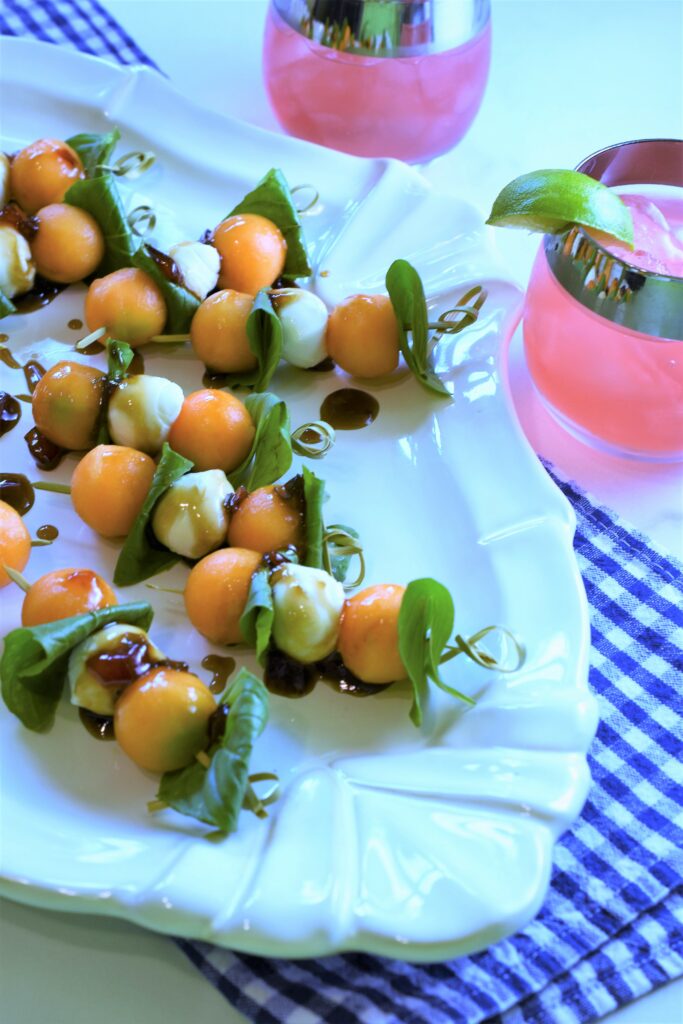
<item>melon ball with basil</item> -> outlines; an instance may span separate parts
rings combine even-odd
[[[222,289],[231,289],[254,296],[259,290],[269,287],[283,274],[287,253],[287,245],[283,234],[273,222],[259,214],[236,214],[225,219],[213,232],[213,243],[221,258],[218,286]]]
[[[32,396],[32,409],[35,425],[42,434],[55,444],[69,450],[79,451],[90,448],[95,440],[104,399],[106,378],[104,373],[87,365],[70,361],[60,361],[47,371],[39,381]]]
[[[194,675],[188,672],[165,667],[153,669],[126,688],[115,704],[114,713],[114,731],[117,742],[136,765],[145,770],[157,773],[177,770],[191,763],[199,752],[205,749],[208,741],[209,720],[216,709],[216,701],[210,690]]]
[[[150,488],[156,467],[152,459],[146,454],[124,446],[108,445],[99,445],[84,455],[74,471],[71,483],[71,495],[74,508],[79,517],[99,535],[109,538],[126,537],[141,510]]]
[[[188,576],[184,594],[185,605],[189,620],[197,631],[214,644],[229,645],[245,642],[239,624],[247,602],[252,578],[261,563],[262,555],[258,552],[235,547],[212,552],[195,565]]]
[[[153,279],[141,269],[126,267],[92,281],[85,299],[85,318],[90,332],[104,327],[106,333],[98,339],[104,346],[108,337],[126,342],[134,348],[144,345],[154,337],[163,333],[167,315],[166,305],[161,290]]]
[[[11,195],[26,213],[33,214],[48,204],[62,202],[67,191],[77,181],[85,177],[83,166],[79,156],[65,141],[52,138],[44,138],[35,141],[15,155],[10,164],[10,187]]]
[[[338,649],[346,666],[362,681],[375,684],[388,683],[404,678],[407,674],[399,653],[398,619],[405,589],[402,585],[380,584],[366,588],[346,600],[341,617],[338,642]]]
[[[31,249],[38,273],[49,280],[63,284],[75,283],[92,274],[103,259],[105,248],[104,238],[98,223],[92,215],[77,207],[62,203],[55,203],[41,208],[36,215],[37,231],[31,242]]]
[[[338,305],[330,315],[327,328],[326,343],[330,357],[346,372],[359,378],[372,379],[389,374],[397,368],[399,356],[399,325],[390,300],[386,295],[352,295]]]

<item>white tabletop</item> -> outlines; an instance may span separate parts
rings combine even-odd
[[[683,4],[676,0],[493,0],[494,49],[491,78],[480,115],[462,145],[424,169],[430,180],[456,191],[486,212],[498,190],[513,176],[538,167],[570,167],[595,149],[630,138],[683,135],[682,45]],[[116,1024],[123,1020],[138,1024],[217,1020],[232,1024],[243,1020],[167,939],[117,921],[44,912],[5,902],[0,903],[0,986],[5,1024],[30,1024],[48,1019],[52,1024]],[[103,0],[104,4],[182,91],[206,106],[279,131],[262,86],[260,50],[265,0]],[[530,385],[518,332],[510,352],[511,382],[521,422],[534,448],[596,497],[646,533],[660,546],[683,559],[683,466],[642,463],[599,454],[569,437],[541,407]],[[611,1024],[679,1024],[683,1019],[683,983],[678,981],[612,1015]],[[516,232],[500,232],[500,247],[515,277],[525,282],[538,241]]]

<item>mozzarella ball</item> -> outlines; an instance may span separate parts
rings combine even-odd
[[[193,560],[199,559],[223,545],[226,541],[228,522],[226,499],[234,491],[222,470],[209,470],[201,472],[188,473],[173,484],[160,499],[155,508],[152,519],[152,529],[158,540],[174,553]]]
[[[5,153],[0,152],[0,206],[4,207],[9,202],[10,188],[10,161]]]
[[[180,273],[184,286],[198,298],[202,301],[216,287],[220,269],[220,257],[218,251],[213,246],[194,241],[185,241],[171,247],[169,254],[174,261]]]
[[[149,639],[144,630],[127,624],[112,623],[106,626],[75,647],[69,657],[67,674],[71,695],[71,703],[100,715],[113,716],[115,703],[122,690],[139,676],[144,674],[152,664],[164,661],[165,656]],[[93,660],[101,655],[108,655],[110,660],[107,665],[107,681],[93,669]]]
[[[21,234],[9,225],[0,225],[0,290],[10,299],[30,290],[34,283],[36,269],[29,244]]]
[[[325,340],[328,317],[327,308],[320,298],[312,293],[301,289],[286,288],[275,291],[271,296],[271,301],[281,323],[283,331],[283,358],[292,365],[305,369],[316,366],[328,356]]]
[[[288,564],[272,574],[271,579],[274,606],[273,639],[276,646],[286,654],[302,663],[311,663],[322,659],[335,651],[341,614],[345,599],[343,586],[327,573],[321,570],[296,564]]]
[[[177,383],[162,377],[141,374],[129,377],[117,386],[110,398],[108,409],[108,425],[110,436],[115,443],[153,455],[157,453],[168,438],[171,426],[178,416],[184,400],[183,391]]]

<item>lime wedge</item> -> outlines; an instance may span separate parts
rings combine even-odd
[[[580,172],[560,169],[543,169],[520,176],[504,187],[495,200],[487,223],[494,226],[516,227],[538,232],[559,233],[574,223],[595,230],[633,247],[633,224],[631,212],[615,192],[603,184]]]

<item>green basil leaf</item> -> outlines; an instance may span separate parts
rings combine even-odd
[[[80,133],[66,140],[67,144],[76,151],[82,162],[87,178],[93,178],[103,173],[102,166],[108,164],[114,149],[120,138],[120,133],[117,127],[107,133]]]
[[[256,427],[256,431],[251,450],[244,462],[228,477],[233,487],[244,486],[250,491],[275,482],[290,468],[292,461],[291,428],[289,414],[286,403],[270,392],[262,392],[248,395],[244,403]]]
[[[197,762],[177,771],[165,773],[162,777],[157,797],[180,813],[194,818],[229,834],[236,829],[240,810],[243,805],[249,782],[249,763],[254,744],[263,731],[268,719],[268,693],[263,683],[249,671],[242,668],[223,700],[230,707],[224,735],[209,753],[210,761],[208,768]]]
[[[75,646],[111,622],[125,623],[149,630],[154,612],[146,601],[124,605],[118,605],[33,627],[19,627],[6,636],[0,667],[2,697],[8,709],[21,720],[26,727],[34,731],[44,731],[52,725],[66,675],[69,654]]]
[[[7,295],[0,289],[0,319],[1,319],[16,312],[16,307]]]
[[[263,564],[252,576],[248,598],[239,623],[241,632],[246,644],[256,649],[256,655],[259,663],[263,665],[270,643],[273,624],[274,610],[272,592],[270,581],[270,570]]]
[[[134,358],[134,351],[128,343],[109,338],[106,345],[108,366],[107,375],[107,380],[109,384],[116,384],[125,379],[128,370]]]
[[[164,443],[160,460],[143,506],[131,529],[119,554],[114,573],[114,583],[119,586],[126,586],[141,582],[174,565],[180,557],[166,548],[152,542],[150,520],[155,505],[169,487],[193,468],[193,463],[172,450],[168,443]]]
[[[77,181],[67,191],[64,201],[70,204],[83,209],[94,217],[103,232],[105,245],[105,255],[97,270],[98,275],[105,275],[119,269],[131,266],[134,255],[140,243],[130,228],[126,216],[113,175],[107,173],[94,178]]]
[[[267,290],[260,290],[256,297],[246,324],[246,328],[250,349],[259,362],[254,370],[238,373],[224,375],[227,383],[233,386],[248,386],[253,388],[255,392],[263,392],[267,387],[281,359],[282,347],[282,325],[272,306]]]
[[[99,423],[96,438],[96,445],[111,443],[107,417],[109,402],[113,387],[125,378],[129,367],[134,357],[134,352],[128,343],[109,338],[106,345],[108,365],[107,378],[103,399],[99,415]]]
[[[287,244],[287,253],[283,276],[290,279],[310,276],[312,272],[304,242],[300,216],[294,204],[288,184],[282,172],[277,169],[271,169],[258,184],[231,212],[228,216],[247,213],[258,214],[272,221],[281,231]]]
[[[200,300],[186,288],[169,280],[155,260],[150,255],[145,244],[141,243],[138,249],[131,258],[130,265],[142,270],[152,278],[159,288],[165,301],[167,314],[164,332],[172,334],[187,334],[193,317],[200,304]]]
[[[416,726],[420,726],[422,719],[421,703],[429,678],[439,686],[443,686],[439,673],[439,661],[444,648],[448,642],[454,626],[455,615],[452,597],[444,586],[433,579],[427,578],[410,582],[402,599],[398,622],[399,638],[399,652],[413,687],[413,703],[410,713],[411,719]],[[447,688],[454,695],[461,695]]]
[[[415,268],[405,260],[396,260],[390,267],[386,276],[386,287],[399,324],[401,352],[408,367],[418,380],[425,388],[447,397],[451,397],[446,387],[433,370],[429,354],[428,312],[422,282]]]
[[[305,466],[302,472],[305,503],[305,525],[306,549],[302,564],[319,569],[324,569],[323,552],[323,541],[325,529],[323,518],[323,506],[326,496],[324,482]]]

